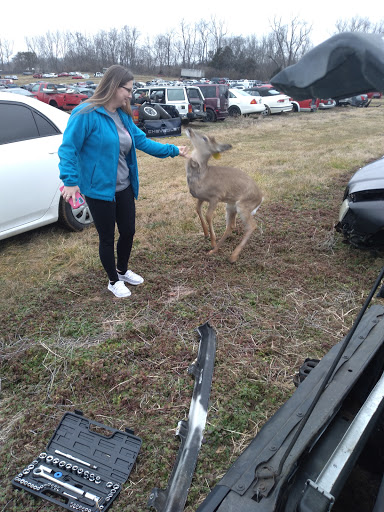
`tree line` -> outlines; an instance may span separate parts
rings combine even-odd
[[[100,31],[91,36],[78,32],[65,31],[47,32],[43,35],[25,38],[27,51],[14,54],[12,42],[0,38],[0,63],[1,69],[20,73],[27,70],[37,70],[43,72],[80,71],[99,71],[113,64],[120,64],[139,74],[162,74],[166,76],[178,76],[181,68],[203,68],[207,77],[217,75],[232,78],[245,77],[251,79],[267,80],[282,69],[297,62],[301,57],[313,47],[311,40],[312,27],[297,17],[284,24],[280,18],[274,18],[270,23],[270,32],[259,39],[256,34],[247,37],[228,35],[228,28],[224,21],[211,16],[210,20],[201,20],[193,24],[189,24],[182,20],[177,31],[171,30],[155,36],[152,41],[148,35],[143,38],[138,29],[127,25],[120,29],[113,28],[107,31]],[[337,20],[334,33],[349,31],[356,31],[372,33],[384,33],[384,20],[374,23],[366,18],[357,17],[347,20]]]

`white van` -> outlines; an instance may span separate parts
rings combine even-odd
[[[181,119],[186,121],[201,120],[206,120],[206,112],[204,98],[199,88],[195,86],[150,86],[141,87],[134,90],[133,95],[133,102],[139,99],[142,95],[144,93],[151,103],[156,103],[170,105],[174,105],[178,111]]]

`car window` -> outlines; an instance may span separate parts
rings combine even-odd
[[[216,96],[216,86],[204,86],[200,88],[200,89],[205,99],[206,98],[215,98]]]
[[[249,96],[249,93],[244,91],[244,90],[239,89],[238,91],[237,89],[237,94],[240,96]]]
[[[221,97],[222,95],[226,98],[228,98],[228,87],[225,85],[219,85],[219,93]]]
[[[183,89],[170,89],[172,88],[168,89],[168,100],[171,101],[183,101],[185,100],[184,91]]]
[[[260,96],[260,93],[258,91],[254,90],[246,90],[246,92],[249,92],[247,93],[253,96]]]
[[[35,84],[32,88],[31,90],[35,92],[38,91],[39,91],[40,84]]]
[[[188,88],[188,97],[192,99],[201,99],[200,93],[200,89],[196,89]]]
[[[235,94],[230,91],[229,92],[229,98],[236,98]]]
[[[20,105],[12,103],[0,103],[0,117],[2,121],[0,125],[0,144],[4,144],[57,134],[61,132],[51,123],[47,119],[32,108],[26,105]]]

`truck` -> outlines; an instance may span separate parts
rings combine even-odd
[[[204,74],[204,71],[201,69],[191,69],[183,68],[182,67],[180,76],[186,78],[194,78],[199,79],[197,78],[202,78]]]
[[[55,84],[47,82],[39,82],[34,85],[31,90],[32,93],[37,99],[50,105],[65,111],[70,111],[89,97],[85,94],[77,93],[68,91],[67,87],[59,84]]]

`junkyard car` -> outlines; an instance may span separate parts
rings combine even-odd
[[[384,157],[359,169],[351,178],[345,190],[339,216],[339,221],[336,226],[336,230],[344,235],[346,241],[353,245],[362,247],[380,245],[384,242]]]
[[[154,103],[169,105],[174,105],[178,111],[180,117],[183,121],[206,120],[206,111],[204,102],[204,98],[200,90],[197,86],[147,86],[149,87],[137,88],[133,94],[133,101],[135,102],[141,95],[145,95]]]
[[[262,96],[262,100],[264,107],[263,115],[267,116],[271,114],[277,114],[285,112],[291,112],[293,108],[290,98],[286,95],[281,93],[274,88],[261,86],[262,87],[254,87],[243,90],[251,95],[258,96]]]
[[[314,112],[318,109],[319,105],[319,99],[309,98],[310,99],[301,100],[297,100],[293,98],[290,98],[293,107],[293,111],[296,112],[301,112],[299,111],[308,112]]]
[[[196,512],[341,512],[378,512],[384,510],[383,417],[384,395],[384,306],[376,304],[366,309],[383,277],[383,268],[379,276],[349,333],[320,360],[307,359],[301,367],[294,381],[298,387],[289,400],[272,416],[211,491]],[[382,296],[382,288],[378,295]]]
[[[230,116],[235,117],[240,115],[259,114],[264,113],[265,107],[261,97],[255,97],[240,89],[235,89],[229,88],[229,94],[228,101],[229,103],[228,112]]]
[[[61,183],[59,176],[57,152],[62,140],[62,134],[69,118],[68,114],[35,99],[5,92],[0,92],[0,168],[0,240],[59,220],[69,230],[80,231],[93,221],[86,203],[77,209],[72,209],[70,205],[62,199],[59,189]]]
[[[320,99],[318,108],[321,110],[325,109],[329,109],[335,107],[336,105],[336,101],[331,98],[327,99]]]
[[[342,106],[347,106],[364,107],[368,106],[371,100],[368,98],[368,94],[360,94],[358,95],[346,98],[341,98],[337,100],[337,105]]]

